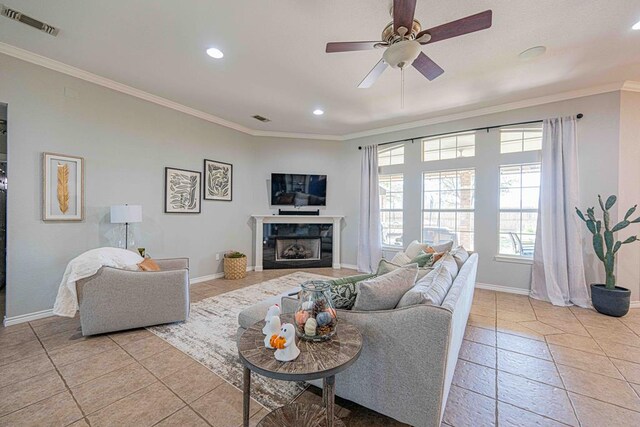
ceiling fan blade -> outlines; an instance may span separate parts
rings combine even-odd
[[[416,5],[416,0],[393,0],[393,13],[394,31],[397,31],[398,27],[403,27],[407,29],[407,32],[410,32],[413,25],[413,22]]]
[[[326,53],[344,52],[353,51],[357,51],[375,49],[376,45],[383,42],[377,41],[360,41],[356,42],[333,42],[327,43],[326,48]]]
[[[416,39],[420,39],[423,35],[428,34],[432,37],[428,40],[424,41],[417,40],[422,44],[432,43],[451,38],[466,34],[485,29],[490,28],[492,24],[492,10],[488,10],[483,12],[422,31],[416,35]]]
[[[429,80],[431,81],[441,75],[444,71],[442,68],[426,55],[421,52],[419,56],[416,58],[412,64],[415,68]]]
[[[361,82],[358,86],[358,88],[367,88],[371,87],[380,76],[384,72],[388,66],[388,64],[382,58],[367,75]]]

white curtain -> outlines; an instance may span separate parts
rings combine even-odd
[[[579,189],[578,174],[578,149],[576,136],[577,120],[574,116],[544,120],[543,127],[541,176],[539,211],[532,274],[531,297],[550,302],[555,305],[566,306],[574,304],[583,307],[590,307],[590,300],[586,283],[582,251],[581,226],[575,212],[575,208],[578,204]]]
[[[378,160],[377,145],[362,147],[361,170],[360,214],[357,261],[358,271],[365,272],[371,272],[376,271],[378,263],[382,256],[382,252],[379,191],[378,172]]]

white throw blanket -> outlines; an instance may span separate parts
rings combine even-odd
[[[90,250],[84,253],[70,261],[67,266],[62,280],[59,289],[54,306],[53,313],[60,316],[74,317],[78,308],[78,302],[76,284],[78,280],[89,277],[97,273],[100,268],[104,266],[119,268],[123,268],[135,265],[143,261],[141,256],[131,251],[123,249],[108,247]]]

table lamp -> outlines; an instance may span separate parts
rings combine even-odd
[[[135,223],[142,222],[142,209],[141,205],[130,205],[127,204],[123,205],[115,205],[110,207],[110,213],[111,223],[116,223],[125,224],[125,249],[128,249],[128,225],[131,223]]]

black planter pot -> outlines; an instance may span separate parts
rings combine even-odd
[[[616,286],[614,289],[607,289],[605,284],[591,284],[591,297],[594,308],[599,312],[603,314],[615,317],[622,317],[628,313],[630,306],[630,298],[631,292],[625,288]]]

